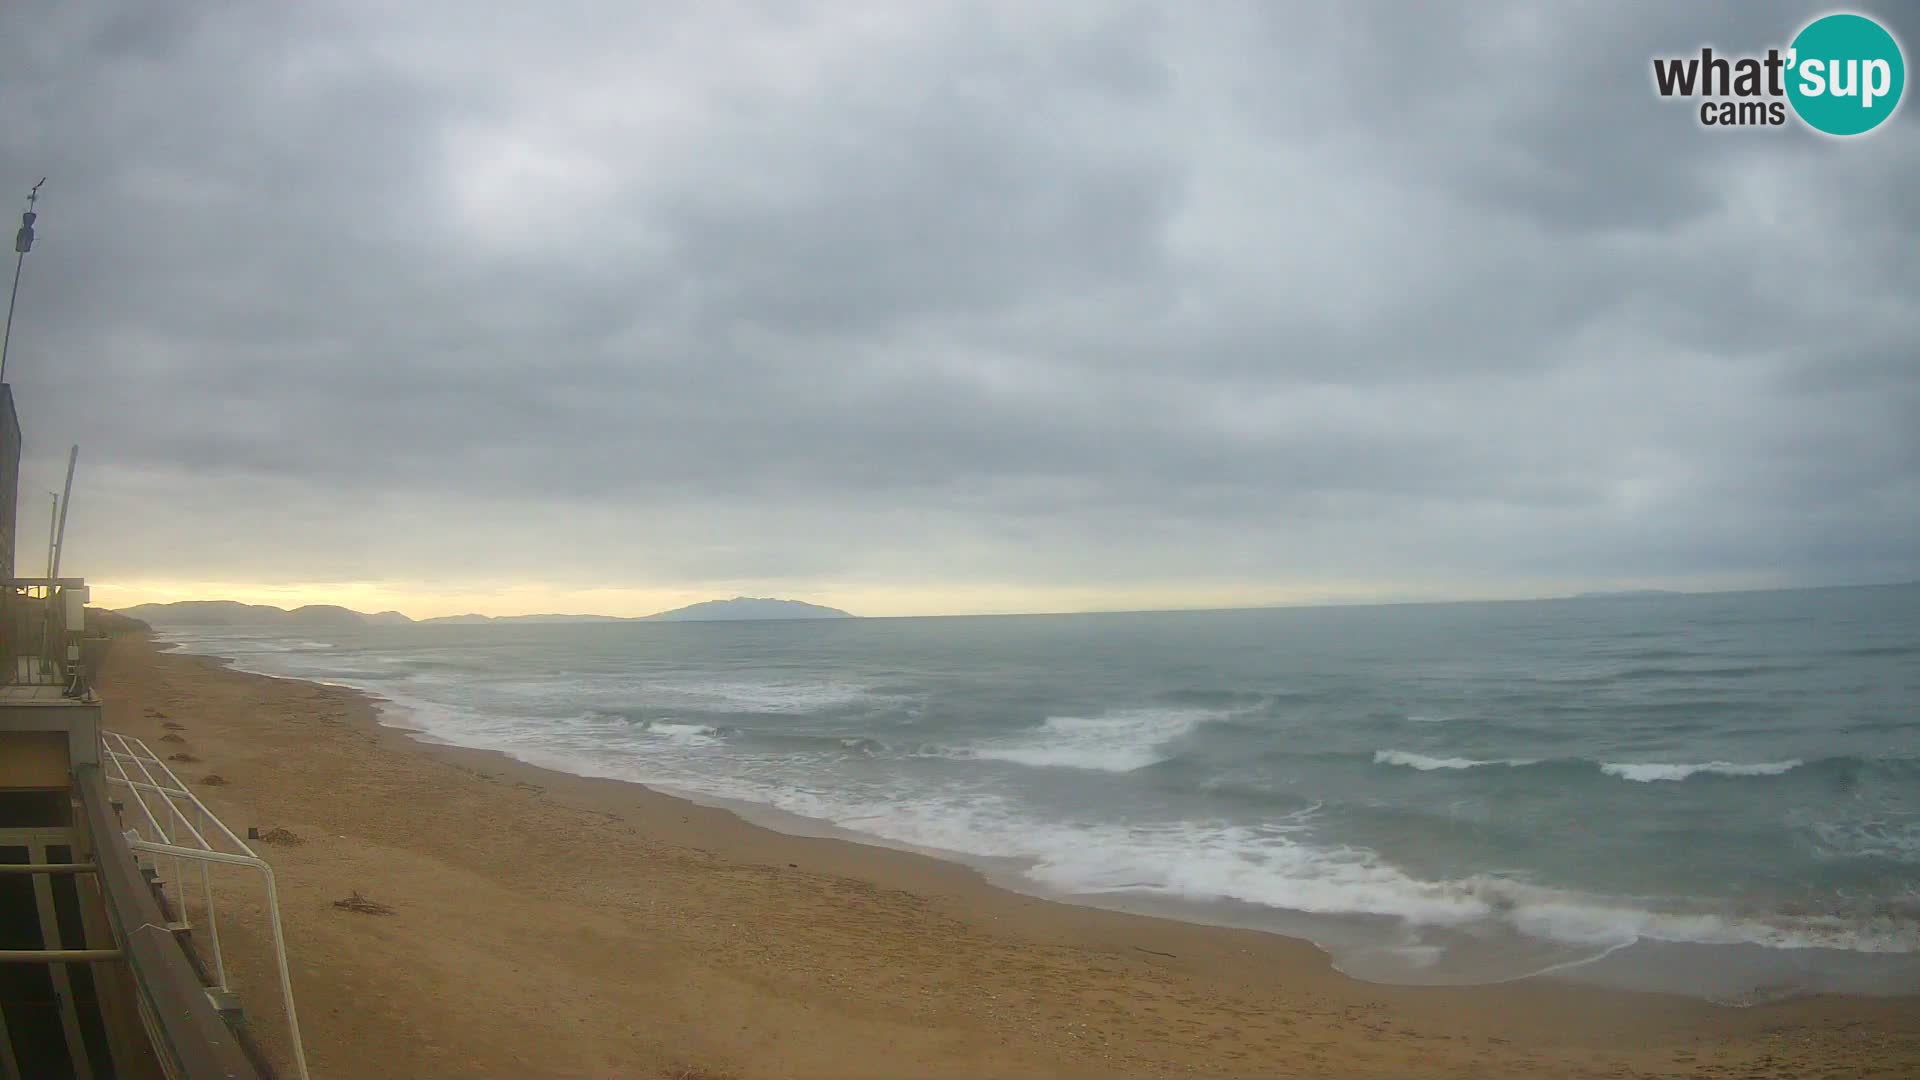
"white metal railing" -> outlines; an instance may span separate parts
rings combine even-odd
[[[225,998],[231,995],[220,941],[210,865],[250,867],[263,875],[267,913],[294,1059],[300,1080],[307,1080],[308,1075],[291,986],[273,870],[206,806],[142,740],[105,730],[102,736],[106,780],[127,790],[137,811],[127,835],[130,848],[155,859],[170,858],[174,873],[161,881],[162,892],[171,884],[178,929],[191,928],[183,862],[199,863],[203,910],[218,992]]]

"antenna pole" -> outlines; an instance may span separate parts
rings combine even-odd
[[[54,549],[54,559],[50,578],[57,578],[60,561],[64,545],[64,530],[67,512],[70,507],[73,479],[79,448],[77,444],[72,447],[66,477],[65,488],[59,504],[59,514]]]
[[[77,443],[71,449],[64,494],[57,503],[58,513],[52,536],[48,581],[45,591],[45,600],[41,662],[44,671],[51,667],[57,668],[58,664],[51,655],[53,644],[51,632],[57,593],[57,580],[61,553],[60,549],[64,542],[64,527],[78,451]]]
[[[54,559],[55,539],[59,506],[61,501],[59,492],[48,492],[52,498],[52,505],[49,524],[49,537],[47,551],[47,578],[52,579],[54,572]]]
[[[34,236],[33,225],[37,216],[33,209],[40,187],[47,181],[44,176],[31,189],[27,202],[27,209],[23,214],[21,227],[16,236],[16,268],[12,284],[4,333],[0,333],[0,385],[5,382],[5,365],[13,317],[25,254],[30,252]]]

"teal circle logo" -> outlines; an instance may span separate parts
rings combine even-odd
[[[1856,14],[1844,13],[1825,16],[1807,25],[1793,40],[1789,55],[1787,95],[1796,113],[1810,126],[1828,135],[1853,136],[1872,130],[1894,113],[1904,90],[1904,57],[1894,37],[1874,20]]]

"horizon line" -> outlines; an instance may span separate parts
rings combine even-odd
[[[1920,578],[1894,581],[1697,589],[1639,588],[1588,590],[1573,593],[1522,597],[1459,597],[1443,599],[1361,600],[1227,606],[988,612],[933,613],[901,615],[861,615],[832,607],[846,618],[874,620],[944,618],[1003,618],[1101,615],[1203,613],[1373,607],[1431,606],[1455,604],[1504,604],[1596,599],[1629,599],[1638,596],[1710,596],[1864,588],[1891,588],[1920,586]],[[573,619],[630,622],[653,621],[660,615],[722,600],[698,602],[645,615],[615,615],[587,612],[545,612],[497,616],[474,612],[417,618],[397,609],[367,612],[337,604],[307,604],[292,608],[214,598],[133,604],[123,608],[103,608],[121,615],[132,608],[151,607],[164,608],[184,604],[228,603],[251,608],[268,608],[285,613],[316,607],[334,608],[363,617],[393,614],[406,618],[411,626],[478,617],[489,622],[540,619]],[[688,621],[832,621],[802,616],[798,618],[755,618]],[[772,597],[735,597],[729,599],[775,600],[826,608],[830,605]]]

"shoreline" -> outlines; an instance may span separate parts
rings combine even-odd
[[[202,794],[234,827],[290,824],[314,843],[262,850],[281,875],[296,984],[317,1074],[364,1071],[328,1054],[341,1041],[365,1046],[368,1019],[324,1005],[369,968],[436,972],[424,986],[441,998],[471,972],[414,954],[467,957],[499,917],[522,928],[572,919],[624,944],[556,958],[509,947],[488,960],[517,974],[489,990],[517,1017],[555,998],[553,981],[526,977],[529,966],[562,971],[562,985],[586,971],[609,998],[665,995],[679,1018],[635,1042],[631,1007],[592,1008],[583,1000],[565,1038],[506,1039],[498,1057],[446,1060],[503,1038],[474,1014],[382,1017],[443,1057],[421,1057],[396,1042],[394,1075],[507,1072],[648,1074],[695,1067],[706,1075],[1151,1075],[1160,1073],[1386,1075],[1700,1075],[1707,1064],[1809,1075],[1902,1075],[1920,1069],[1920,1036],[1904,1021],[1913,999],[1822,996],[1733,1010],[1693,999],[1536,978],[1476,987],[1411,987],[1362,982],[1339,973],[1316,945],[1276,934],[1118,911],[1005,890],[973,866],[858,838],[777,832],[737,813],[626,781],[553,772],[497,752],[428,742],[378,720],[376,698],[354,688],[253,673],[136,637],[116,641],[101,681],[114,729],[155,739],[163,713],[178,713],[194,755],[217,766],[229,783]],[[408,913],[431,906],[438,882],[411,872],[410,859],[445,863],[478,900],[432,933]],[[397,907],[400,916],[370,923],[315,899],[354,888]],[[736,1031],[687,999],[743,996],[755,1021]],[[374,931],[388,947],[404,944],[387,930],[406,922],[424,937],[388,957],[353,948],[355,933]],[[844,1046],[881,1025],[888,1061],[845,1059]],[[321,849],[353,849],[349,879],[326,880]],[[632,917],[666,905],[680,914],[674,926]],[[610,954],[647,963],[609,978]]]
[[[1079,907],[1205,926],[1270,934],[1316,948],[1335,972],[1367,984],[1404,987],[1477,987],[1550,980],[1611,989],[1679,996],[1730,1009],[1834,995],[1898,998],[1920,996],[1920,957],[1807,946],[1787,949],[1757,944],[1646,939],[1616,943],[1580,945],[1537,939],[1514,931],[1498,938],[1427,926],[1423,939],[1410,939],[1395,918],[1351,912],[1294,912],[1224,899],[1209,900],[1133,892],[1083,893],[1046,887],[1027,875],[1031,860],[936,848],[862,831],[751,800],[644,781],[627,776],[577,771],[578,762],[544,763],[508,751],[451,742],[409,721],[414,705],[386,697],[376,689],[309,675],[284,675],[244,668],[237,657],[187,651],[191,644],[155,637],[155,647],[217,664],[236,673],[333,687],[365,698],[377,729],[402,735],[411,747],[430,753],[443,748],[488,755],[546,774],[612,782],[731,814],[746,824],[794,837],[831,840],[938,860],[974,872],[983,884],[1021,896]],[[1439,962],[1412,967],[1400,951],[1410,947],[1437,952]]]
[[[401,735],[409,748],[426,753],[447,750],[488,757],[545,775],[610,782],[729,814],[745,824],[792,837],[836,841],[928,858],[974,873],[983,885],[1021,896],[1078,907],[1202,926],[1269,934],[1316,949],[1334,972],[1359,982],[1385,986],[1494,986],[1536,979],[1562,979],[1570,971],[1598,963],[1629,946],[1606,946],[1592,955],[1547,961],[1537,968],[1490,978],[1417,981],[1371,978],[1343,969],[1333,949],[1310,933],[1314,929],[1365,937],[1367,924],[1385,920],[1369,916],[1258,912],[1235,920],[1224,913],[1234,905],[1175,899],[1160,900],[1117,893],[1114,898],[1049,890],[1022,879],[1023,859],[983,857],[913,844],[855,830],[760,803],[619,777],[587,774],[528,761],[509,752],[446,741],[421,728],[402,722],[408,707],[367,688],[320,678],[282,675],[239,667],[235,657],[186,651],[181,643],[155,639],[155,645],[242,675],[332,687],[362,697],[371,709],[373,723],[381,732]],[[1674,993],[1723,1007],[1746,1008],[1760,1001],[1731,1002],[1705,994]],[[1612,988],[1661,993],[1661,988],[1615,984]],[[1804,990],[1771,1000],[1790,1000],[1817,995]],[[1206,918],[1209,907],[1218,914]]]

